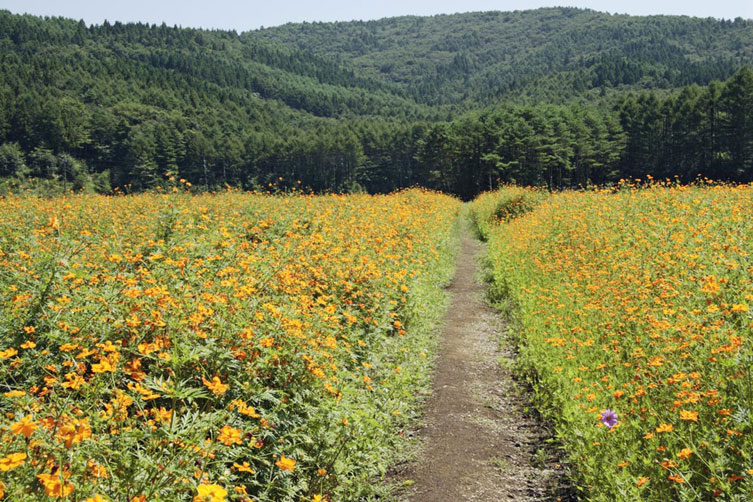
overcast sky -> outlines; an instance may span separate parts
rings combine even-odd
[[[291,22],[311,21],[364,20],[403,15],[429,15],[443,13],[495,10],[518,10],[559,5],[581,7],[613,13],[625,13],[637,15],[660,14],[674,14],[731,19],[738,17],[753,19],[753,0],[549,0],[462,0],[321,0],[317,1],[309,0],[131,0],[121,1],[99,0],[0,0],[0,8],[16,13],[66,17],[97,24],[103,21],[135,21],[191,27],[234,29],[240,32],[265,26],[273,26]]]

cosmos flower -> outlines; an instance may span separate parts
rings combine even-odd
[[[27,415],[22,418],[19,422],[13,423],[10,427],[11,432],[14,434],[22,434],[26,437],[29,438],[38,427],[38,422],[34,421],[31,415]]]
[[[208,380],[202,377],[202,381],[207,388],[214,394],[218,396],[224,395],[227,390],[228,390],[229,386],[228,384],[223,384],[219,377],[220,376],[214,376],[211,381]]]
[[[600,417],[600,421],[605,425],[610,428],[614,427],[618,422],[618,415],[614,410],[606,409],[601,413]]]
[[[197,486],[197,495],[194,497],[193,502],[224,502],[227,495],[227,491],[218,485],[214,484],[206,484]]]
[[[242,431],[226,425],[221,429],[220,433],[216,439],[227,446],[231,446],[234,444],[242,444],[241,434],[242,436]]]
[[[296,460],[288,458],[282,455],[279,461],[274,462],[280,469],[284,471],[286,470],[292,472],[296,465]]]
[[[36,476],[44,488],[46,495],[53,498],[65,498],[73,492],[74,488],[73,484],[62,481],[58,474],[48,474],[44,473]],[[66,478],[67,474],[62,477]]]
[[[6,472],[13,469],[21,465],[26,461],[27,455],[22,452],[17,453],[12,453],[7,456],[0,459],[0,471]]]

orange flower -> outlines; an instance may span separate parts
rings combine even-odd
[[[33,420],[31,415],[24,416],[20,421],[9,426],[12,433],[17,435],[22,433],[25,437],[29,438],[38,427],[38,422]]]
[[[698,412],[694,411],[682,410],[680,412],[680,420],[697,422],[698,420]]]
[[[260,340],[260,345],[263,347],[267,348],[272,347],[274,343],[274,339],[270,337],[266,337]]]
[[[115,371],[115,367],[111,364],[109,360],[105,358],[102,358],[99,363],[94,363],[91,367],[92,372],[96,374],[98,373],[113,372]]]
[[[637,479],[636,484],[639,487],[643,486],[644,484],[648,483],[649,479],[650,478],[642,476]]]
[[[220,433],[216,439],[227,446],[231,446],[234,444],[242,444],[242,438],[241,440],[242,431],[226,425],[221,429]]]
[[[74,445],[79,443],[87,439],[91,438],[91,430],[88,418],[73,420],[61,426],[58,432],[58,438],[64,442],[66,448],[70,449]]]
[[[12,453],[0,459],[0,471],[6,472],[16,468],[23,464],[27,457],[26,453],[21,452],[16,453]]]
[[[685,479],[682,476],[678,475],[668,475],[668,478],[676,483],[681,484],[685,483]]]
[[[229,384],[223,384],[219,377],[220,376],[214,376],[211,381],[207,380],[202,377],[202,382],[214,395],[221,396],[225,394],[229,387]]]
[[[254,471],[250,468],[250,464],[247,462],[243,462],[243,464],[234,463],[233,468],[240,472],[245,472],[250,474],[254,474]]]
[[[686,460],[692,455],[693,451],[692,450],[688,448],[683,448],[676,456],[682,460]]]
[[[280,459],[275,463],[281,470],[293,471],[296,465],[296,461],[292,459],[285,457],[283,454]]]
[[[70,483],[66,483],[61,480],[59,475],[55,474],[41,474],[37,475],[39,482],[44,486],[45,494],[56,499],[60,497],[64,498],[71,494],[74,490],[74,486]]]
[[[95,478],[99,478],[108,479],[109,475],[106,468],[90,460],[87,463],[87,467],[91,475]]]
[[[671,432],[675,429],[674,428],[672,424],[661,424],[656,428],[656,432],[658,433]]]

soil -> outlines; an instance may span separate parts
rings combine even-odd
[[[556,461],[546,443],[547,433],[527,410],[526,389],[512,377],[514,348],[505,341],[505,326],[499,314],[485,302],[485,288],[477,272],[484,244],[473,238],[469,229],[464,227],[456,274],[450,289],[451,303],[445,318],[444,327],[433,383],[433,391],[426,404],[423,429],[418,432],[422,454],[417,462],[402,467],[395,475],[407,487],[402,496],[413,502],[454,501],[532,501],[568,499],[561,491],[562,468]]]

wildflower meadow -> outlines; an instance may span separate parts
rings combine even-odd
[[[9,196],[0,201],[0,498],[15,501],[66,500],[88,502],[355,500],[371,497],[380,489],[377,482],[402,445],[401,428],[416,413],[417,401],[427,385],[435,339],[432,329],[445,304],[442,287],[451,277],[459,201],[450,197],[418,189],[388,195],[270,196],[228,192],[220,194],[157,193],[128,196],[71,195],[52,199]]]
[[[519,367],[533,385],[536,400],[546,422],[551,423],[564,452],[574,485],[583,499],[597,501],[663,501],[750,500],[753,495],[753,312],[753,187],[721,185],[676,186],[657,184],[641,187],[624,184],[620,188],[598,191],[572,191],[543,195],[539,192],[510,187],[483,195],[472,204],[480,231],[488,241],[488,265],[494,294],[512,318],[510,333],[519,340]],[[494,213],[509,206],[511,200],[524,201],[530,207],[511,220]]]

